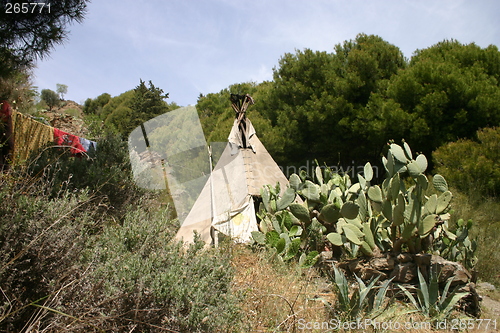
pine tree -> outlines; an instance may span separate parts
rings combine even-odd
[[[0,64],[0,77],[7,77],[20,70],[34,66],[35,59],[46,57],[54,46],[63,42],[67,39],[68,33],[67,27],[70,23],[83,21],[88,0],[71,0],[52,2],[33,2],[17,0],[11,0],[7,2],[2,0],[2,10],[0,10]]]

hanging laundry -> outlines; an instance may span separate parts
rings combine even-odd
[[[64,146],[70,146],[71,148],[70,150],[72,155],[78,155],[83,153],[86,152],[86,151],[80,142],[80,138],[78,136],[67,133],[59,129],[55,128],[54,129],[54,140],[57,145]]]
[[[7,101],[4,101],[0,102],[0,120],[4,121],[2,122],[7,122],[10,117],[11,117],[12,111],[12,110],[8,102]]]
[[[5,165],[9,163],[18,164],[23,163],[29,158],[30,154],[48,144],[53,142],[57,145],[70,147],[71,154],[75,156],[80,156],[84,153],[92,149],[96,150],[97,146],[96,142],[71,134],[38,121],[32,117],[27,116],[12,109],[6,101],[0,102],[0,138],[0,169]]]
[[[88,151],[93,150],[95,151],[97,147],[97,143],[93,141],[89,140],[85,138],[80,137],[80,142],[83,147],[85,151],[86,152],[90,152]]]
[[[11,154],[12,148],[14,144],[12,133],[12,119],[11,117],[12,113],[12,109],[7,101],[2,101],[0,104],[0,170],[4,169],[9,167],[9,163],[12,158]]]
[[[14,110],[13,109],[11,118],[12,120],[13,145],[12,154],[14,164],[21,163],[27,160],[31,153],[41,148],[47,144],[54,141],[54,137],[53,128],[34,120],[27,116]]]

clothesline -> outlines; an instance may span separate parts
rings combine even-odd
[[[10,152],[12,162],[16,164],[27,160],[31,153],[50,143],[53,143],[59,146],[65,146],[70,147],[71,154],[75,156],[79,156],[91,150],[97,148],[97,143],[87,139],[79,137],[48,125],[42,123],[30,117],[11,109],[8,111],[8,104],[3,101],[2,110],[2,116],[7,125],[11,127],[10,134],[12,136]]]

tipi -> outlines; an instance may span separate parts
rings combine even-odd
[[[289,182],[284,174],[263,145],[257,136],[250,120],[246,118],[246,110],[253,100],[249,95],[237,95],[231,94],[232,106],[236,114],[232,129],[229,135],[227,145],[200,194],[183,223],[175,238],[187,242],[194,242],[194,230],[198,233],[203,241],[207,243],[216,243],[218,238],[217,234],[221,233],[238,242],[246,242],[251,240],[251,232],[258,230],[256,214],[256,208],[260,195],[260,189],[265,185],[276,185],[277,181],[284,192]]]

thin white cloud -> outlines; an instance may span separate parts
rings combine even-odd
[[[273,72],[270,68],[263,64],[261,64],[257,71],[252,71],[250,75],[251,81],[259,83],[264,81],[268,81],[272,80],[273,76]]]

